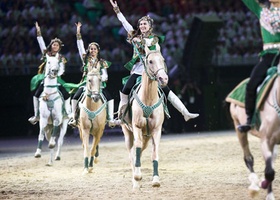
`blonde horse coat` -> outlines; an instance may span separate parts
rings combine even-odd
[[[159,146],[164,118],[164,108],[158,93],[158,88],[159,82],[162,86],[166,86],[168,82],[168,77],[165,71],[165,65],[164,60],[160,52],[159,46],[157,46],[157,51],[151,51],[147,48],[145,48],[146,52],[145,65],[145,71],[142,76],[141,86],[136,94],[144,106],[151,107],[157,104],[150,114],[151,115],[144,117],[145,113],[137,100],[134,99],[131,106],[132,118],[130,124],[121,124],[125,138],[125,142],[129,155],[133,178],[133,188],[139,188],[140,186],[139,182],[142,178],[141,171],[141,154],[147,146],[150,139],[152,140],[152,154],[151,158],[154,169],[152,186],[160,186],[158,171],[159,150]]]
[[[82,141],[84,152],[84,174],[92,172],[93,168],[93,160],[96,164],[98,155],[98,145],[103,134],[105,128],[106,120],[106,103],[108,102],[103,102],[101,98],[100,87],[101,83],[100,72],[98,68],[94,68],[87,74],[87,79],[85,97],[82,104],[80,104],[80,112],[79,123],[78,128],[79,126],[80,137]],[[90,135],[93,135],[92,145],[90,149],[89,142]]]
[[[266,199],[270,200],[275,199],[273,194],[272,187],[272,181],[274,180],[275,172],[273,168],[273,163],[275,159],[277,154],[276,149],[276,145],[280,143],[280,106],[280,79],[279,74],[274,82],[270,91],[267,97],[262,105],[259,110],[260,115],[261,123],[259,130],[253,129],[249,132],[253,135],[260,138],[261,144],[261,148],[262,152],[265,162],[265,180],[259,183],[258,177],[254,171],[254,158],[250,151],[248,138],[247,133],[242,133],[238,131],[237,126],[246,123],[246,118],[245,109],[233,102],[230,102],[230,112],[240,144],[242,148],[244,155],[244,160],[246,165],[250,172],[249,180],[251,185],[249,187],[250,192],[251,196],[255,196],[259,191],[259,186],[264,189],[267,189],[267,197]],[[279,64],[278,66],[278,74],[279,72]]]

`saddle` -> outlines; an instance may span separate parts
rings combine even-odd
[[[277,74],[277,67],[272,67],[268,69],[266,78],[264,80],[260,86],[258,87],[257,92],[256,107],[253,119],[252,121],[256,123],[256,125],[260,124],[259,111],[265,101],[266,98],[270,91],[275,80],[278,75]],[[246,86],[249,80],[249,78],[247,78],[240,82],[227,96],[225,100],[225,101],[229,103],[233,103],[243,108],[245,108],[245,98]]]

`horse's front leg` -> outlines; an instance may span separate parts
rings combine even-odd
[[[141,129],[137,128],[138,127],[133,126],[134,143],[135,149],[135,157],[134,170],[134,174],[133,176],[136,181],[140,181],[142,179],[141,168],[141,158],[143,143],[143,138]]]
[[[151,157],[153,164],[153,175],[152,186],[155,187],[160,187],[160,180],[158,170],[159,151],[159,147],[161,136],[161,130],[159,130],[155,132],[152,137],[152,153]]]
[[[97,152],[98,148],[98,145],[100,141],[100,137],[101,139],[100,134],[104,133],[103,132],[103,130],[101,133],[99,129],[99,132],[94,136],[93,137],[92,146],[90,152],[91,150],[90,157],[90,158],[88,170],[89,173],[93,171],[93,162],[97,163],[98,151]]]
[[[59,134],[61,128],[60,126],[62,123],[63,116],[62,113],[62,102],[56,101],[56,105],[55,103],[54,107],[51,112],[51,119],[53,119],[52,124],[53,124],[53,128],[50,140],[49,141],[49,148],[54,148],[56,144],[56,139]]]
[[[69,119],[63,119],[60,129],[59,137],[57,141],[58,146],[57,148],[56,157],[55,155],[55,160],[60,160],[61,158],[60,156],[63,143],[64,137],[67,131],[67,128]]]
[[[81,138],[82,140],[83,146],[84,162],[84,167],[83,174],[87,174],[89,171],[88,172],[89,160],[89,155],[90,157],[89,148],[89,135],[90,130],[87,128],[81,128],[82,134]]]
[[[44,140],[45,135],[43,129],[40,128],[38,138],[38,142],[36,151],[34,155],[35,158],[40,158],[41,156],[42,145]]]

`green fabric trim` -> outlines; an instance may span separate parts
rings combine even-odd
[[[30,83],[30,90],[33,91],[36,89],[37,89],[38,85],[44,80],[44,74],[38,74],[34,76],[33,76]],[[57,77],[59,78],[57,79],[58,83],[64,87],[64,86],[66,83],[61,77]],[[65,88],[68,93],[70,90],[69,88]]]
[[[30,90],[33,91],[35,90],[42,81],[44,78],[44,74],[38,74],[34,76],[33,76],[30,83]]]
[[[125,85],[130,77],[130,75],[125,77],[122,79],[122,84]],[[142,76],[139,76],[136,80],[136,84],[135,85],[139,84],[141,82],[142,78]]]

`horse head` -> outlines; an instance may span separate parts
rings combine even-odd
[[[59,65],[58,54],[54,57],[55,56],[50,56],[46,55],[47,59],[46,64],[46,72],[49,77],[50,78],[52,79],[57,77],[58,75],[59,69]]]
[[[91,97],[94,102],[97,102],[100,98],[100,94],[101,78],[99,69],[98,69],[94,67],[88,74],[87,77],[87,95]]]
[[[145,60],[145,69],[146,73],[150,79],[157,80],[162,87],[166,86],[168,83],[168,76],[166,72],[167,70],[165,62],[160,50],[160,47],[157,43],[156,46],[156,50],[149,50],[149,49],[146,45],[145,47],[145,51],[146,55]]]

